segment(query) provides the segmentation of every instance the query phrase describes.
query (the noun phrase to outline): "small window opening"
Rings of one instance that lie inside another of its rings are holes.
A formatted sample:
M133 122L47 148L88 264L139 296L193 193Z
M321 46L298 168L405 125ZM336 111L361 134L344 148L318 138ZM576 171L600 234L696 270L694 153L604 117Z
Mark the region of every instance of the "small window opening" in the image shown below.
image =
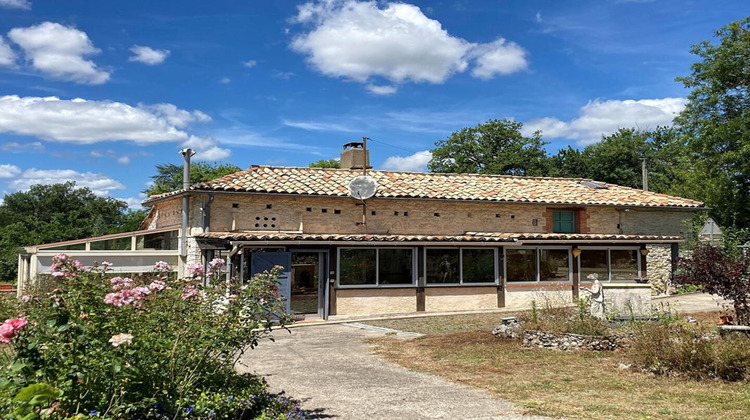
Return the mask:
M239 203L232 203L232 208L237 208L239 207Z
M339 209L335 209L334 212L334 214L341 214L341 210Z
M376 211L371 211L371 215L374 215L372 216L376 215Z
M272 204L266 204L266 209L272 209Z
M321 209L322 214L323 213L327 213L327 209Z
M306 210L308 212L312 212L312 208L311 207L307 207Z
M394 216L398 216L399 214L399 212L398 211L394 211Z
M403 212L403 216L409 216L409 213L407 212Z
M434 217L440 217L440 213L436 213L438 212L434 213Z

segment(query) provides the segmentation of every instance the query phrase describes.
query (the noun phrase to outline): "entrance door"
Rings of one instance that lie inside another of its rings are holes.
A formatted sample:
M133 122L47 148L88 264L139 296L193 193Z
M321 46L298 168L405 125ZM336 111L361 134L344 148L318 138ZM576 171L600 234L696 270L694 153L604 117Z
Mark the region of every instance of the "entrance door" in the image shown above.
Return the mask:
M291 314L291 287L292 253L288 252L253 252L251 255L251 277L264 271L269 271L276 265L283 267L278 279L279 285L279 290L282 297L285 301L285 310L287 314Z
M326 253L317 251L292 251L291 313L295 315L317 315L321 317L325 317L324 310L324 294L321 293L321 288L327 284L325 277L325 260Z

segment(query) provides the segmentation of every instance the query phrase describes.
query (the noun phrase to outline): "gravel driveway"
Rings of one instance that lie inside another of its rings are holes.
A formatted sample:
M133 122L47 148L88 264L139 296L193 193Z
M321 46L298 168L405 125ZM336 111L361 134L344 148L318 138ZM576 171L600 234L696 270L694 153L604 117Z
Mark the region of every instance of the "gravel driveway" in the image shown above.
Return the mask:
M411 371L387 362L370 352L364 338L384 335L383 331L365 330L341 324L298 328L274 333L275 342L264 341L256 349L248 351L241 362L241 369L265 376L274 391L285 390L289 395L302 401L302 408L309 413L309 418L374 419L537 419L542 417L522 416L512 404L492 397L489 393L463 385L448 382L438 377Z

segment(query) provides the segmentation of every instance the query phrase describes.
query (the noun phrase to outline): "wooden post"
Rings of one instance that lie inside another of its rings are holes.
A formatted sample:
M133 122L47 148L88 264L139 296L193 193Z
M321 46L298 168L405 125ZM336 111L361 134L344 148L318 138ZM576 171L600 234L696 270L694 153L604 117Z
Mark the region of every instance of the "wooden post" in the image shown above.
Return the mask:
M572 264L572 295L574 300L579 299L580 276L579 269L579 263L580 255L577 257L573 257L571 262Z

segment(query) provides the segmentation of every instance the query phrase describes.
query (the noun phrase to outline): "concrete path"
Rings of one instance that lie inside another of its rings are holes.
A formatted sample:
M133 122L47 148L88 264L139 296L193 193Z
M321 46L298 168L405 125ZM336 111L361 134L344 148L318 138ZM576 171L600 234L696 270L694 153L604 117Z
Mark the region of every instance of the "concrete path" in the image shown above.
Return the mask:
M652 297L652 308L659 309L660 305L664 305L666 309L678 310L681 313L702 312L722 309L723 305L727 305L729 302L717 296L704 293L692 293L690 294Z
M240 369L265 376L275 393L283 389L289 395L302 401L302 408L309 413L308 418L367 419L476 419L542 419L542 417L521 416L518 409L509 403L492 397L489 393L463 385L448 382L438 377L411 371L385 361L372 353L363 338L383 336L384 331L343 325L324 325L299 328L274 333L275 342L264 341L256 349L248 351L241 361Z

